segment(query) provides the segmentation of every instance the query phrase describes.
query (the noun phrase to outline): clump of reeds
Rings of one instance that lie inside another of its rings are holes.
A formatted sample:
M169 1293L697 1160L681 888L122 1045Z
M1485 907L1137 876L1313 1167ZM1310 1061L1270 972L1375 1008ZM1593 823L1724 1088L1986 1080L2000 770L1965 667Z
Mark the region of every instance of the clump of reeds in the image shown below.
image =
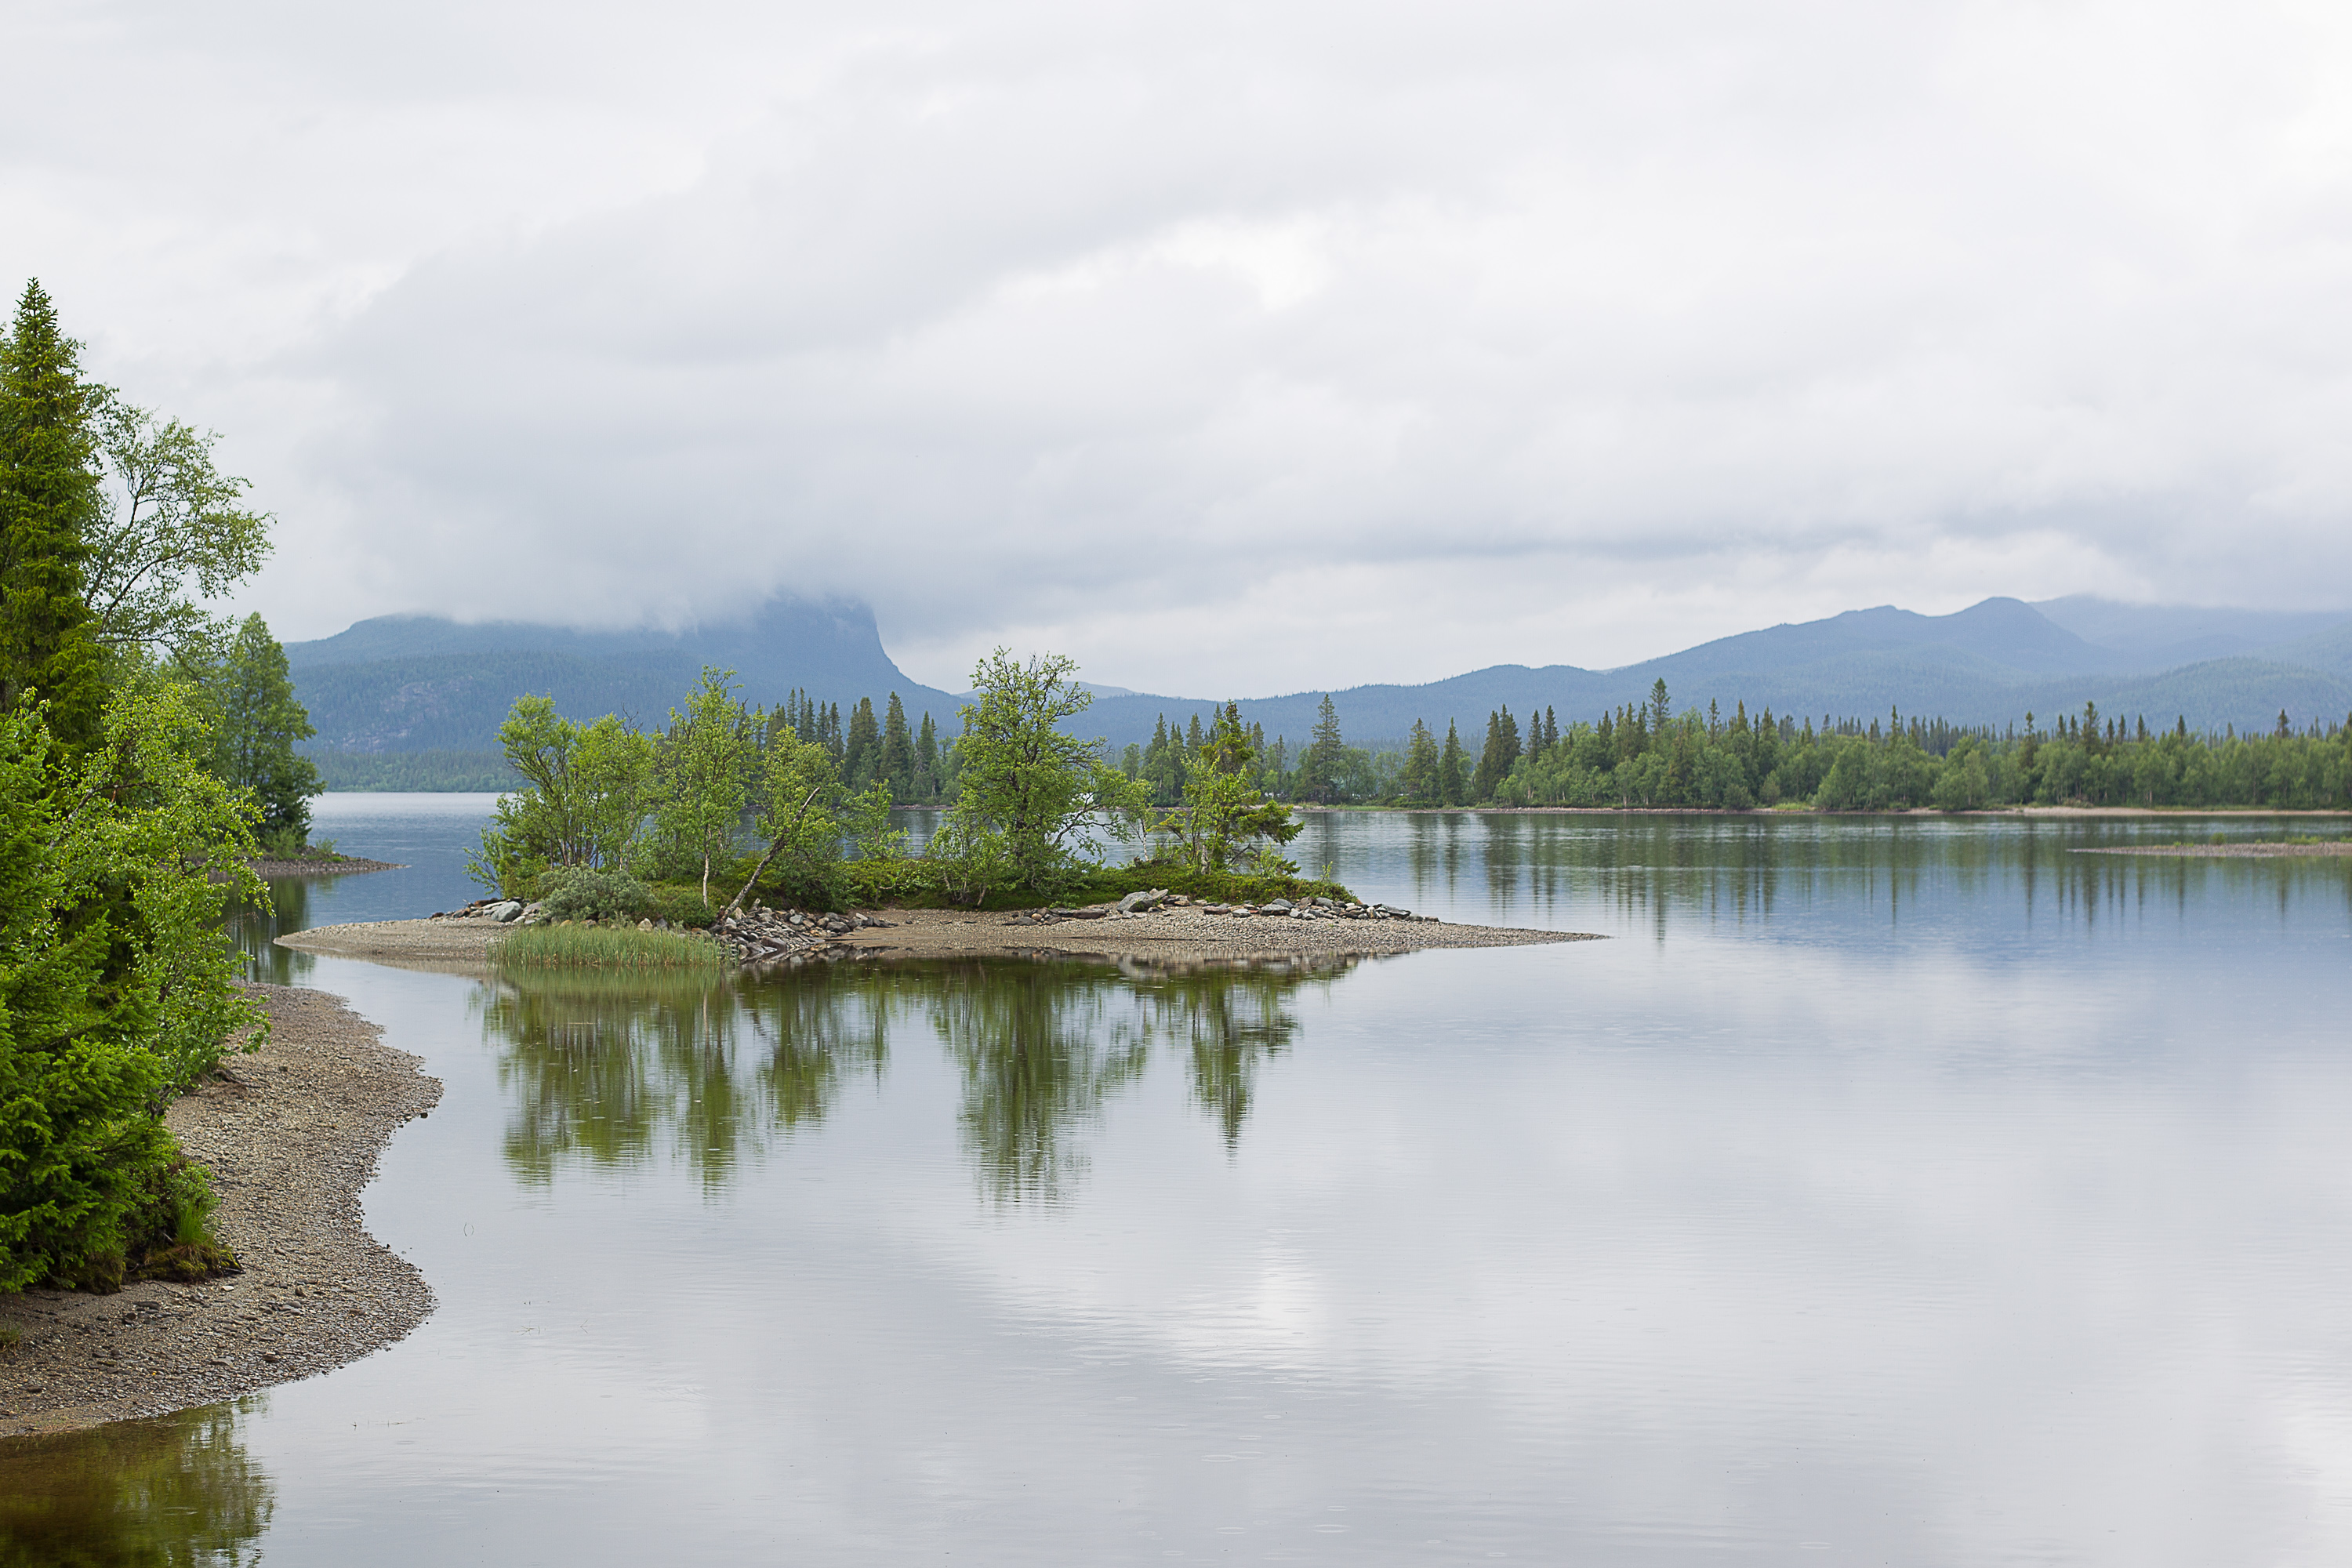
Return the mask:
M517 928L499 939L490 951L493 963L507 967L625 969L722 970L736 966L734 954L710 940L664 930L642 931L627 927L557 923Z

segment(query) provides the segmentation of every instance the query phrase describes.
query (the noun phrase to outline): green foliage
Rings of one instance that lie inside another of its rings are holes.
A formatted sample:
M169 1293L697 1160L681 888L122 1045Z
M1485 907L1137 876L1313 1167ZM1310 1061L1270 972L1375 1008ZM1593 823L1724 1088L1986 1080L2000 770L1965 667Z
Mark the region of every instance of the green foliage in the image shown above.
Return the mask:
M513 896L526 895L549 867L614 868L622 864L636 840L652 784L655 743L610 715L583 725L560 716L547 697L522 697L499 731L509 763L528 783L524 789L502 797L468 867L483 884Z
M258 805L258 830L266 836L292 837L298 844L306 838L310 823L309 800L324 787L314 764L293 747L315 732L295 694L284 650L257 614L244 621L217 660L199 666L197 686L214 736L213 772L233 788L249 791Z
M268 516L241 509L247 480L218 473L211 452L219 437L144 412L107 394L95 410L94 440L113 484L101 488L88 540L87 596L100 638L109 645L163 652L184 661L211 662L231 634L228 623L205 614L196 602L218 597L259 570L269 551Z
M1303 828L1286 805L1269 799L1255 782L1257 749L1240 722L1237 703L1223 708L1202 743L1188 763L1183 811L1154 825L1151 832L1174 834L1183 864L1202 875L1222 875L1262 840L1268 848L1290 842Z
M206 1169L179 1156L155 1173L130 1225L125 1276L133 1279L153 1279L194 1282L238 1269L235 1252L214 1231L212 1222L218 1202Z
M16 711L34 691L47 704L47 733L68 748L89 744L98 737L104 673L96 625L85 595L90 536L101 519L97 446L91 426L106 395L80 375L79 342L64 335L52 303L37 282L27 282L9 330L0 336L0 711Z
M984 856L990 867L1002 862L1010 883L1035 893L1050 893L1077 878L1088 862L1077 845L1089 821L1107 816L1114 832L1122 832L1143 798L1123 773L1100 761L1097 743L1077 740L1059 726L1088 707L1092 695L1072 680L1076 665L1065 656L1042 655L1022 663L1001 647L975 668L972 684L977 701L961 709L965 730L953 747L961 787L943 855ZM967 886L980 882L969 866L954 875Z
M234 987L238 958L218 931L229 898L258 899L260 884L241 868L255 847L238 802L204 767L210 742L184 693L170 688L130 692L107 706L96 743L76 757L51 740L37 710L0 714L0 1289L49 1278L102 1285L120 1277L136 1216L174 1152L159 1119L163 1103L215 1064L235 1035L261 1026L259 1011ZM217 882L206 868L233 868Z
M899 837L888 826L890 801L888 784L878 780L860 795L846 787L829 747L787 726L772 731L763 759L761 794L764 803L757 829L769 844L728 907L739 909L756 889L769 891L786 901L812 908L839 908L851 888L843 868L846 848L862 846L881 859L896 859Z
M520 927L497 939L489 951L493 963L501 968L648 969L705 971L734 968L735 958L713 941L667 931L639 931L628 926L557 924Z
M578 866L551 869L541 877L539 897L541 916L551 921L639 918L650 911L655 899L650 888L621 870Z
M655 755L652 827L643 858L656 875L674 877L699 872L703 901L709 905L711 868L729 860L744 816L751 773L760 752L758 738L745 707L732 696L732 672L706 668L684 713L672 710L668 732L659 742Z

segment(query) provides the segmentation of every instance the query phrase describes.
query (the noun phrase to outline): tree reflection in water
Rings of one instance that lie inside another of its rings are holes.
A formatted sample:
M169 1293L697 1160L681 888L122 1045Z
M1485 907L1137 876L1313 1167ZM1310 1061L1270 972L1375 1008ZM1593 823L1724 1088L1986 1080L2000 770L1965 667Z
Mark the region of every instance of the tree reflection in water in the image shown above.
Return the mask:
M486 991L482 1015L510 1104L505 1157L523 1180L544 1184L568 1162L622 1168L666 1154L687 1163L713 1188L794 1131L821 1123L853 1079L880 1081L896 1024L926 1024L961 1075L960 1137L982 1191L996 1201L1059 1202L1087 1170L1087 1134L1099 1126L1106 1103L1142 1076L1155 1046L1178 1049L1198 1102L1216 1122L1229 1150L1238 1147L1263 1062L1288 1047L1299 1027L1293 1005L1301 985L1330 984L1357 959L1167 964L1096 960L979 960L838 963L750 977L621 977L565 972L504 973Z
M275 878L264 879L268 900L265 906L236 909L229 913L226 925L232 942L246 956L247 979L264 984L291 986L307 978L315 965L311 955L273 944L276 935L309 928L312 878ZM320 879L330 889L337 879Z
M247 1455L236 1430L247 1401L50 1436L14 1439L0 1445L0 1568L146 1568L150 1565L240 1564L259 1562L258 1543L275 1507L271 1482Z

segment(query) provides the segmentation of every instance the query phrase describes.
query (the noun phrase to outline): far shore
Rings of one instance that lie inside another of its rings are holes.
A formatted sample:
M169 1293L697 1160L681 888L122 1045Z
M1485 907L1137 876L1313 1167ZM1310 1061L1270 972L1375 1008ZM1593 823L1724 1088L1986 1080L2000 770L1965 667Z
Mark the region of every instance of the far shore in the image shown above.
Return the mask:
M2352 856L2352 840L2313 844L2265 843L2261 842L2213 845L2170 845L2109 847L2076 849L2074 853L2151 857L2223 858L2326 858Z
M1934 818L2057 818L2061 819L2231 817L2352 819L2352 809L2299 809L2243 806L2114 806L2021 805L1950 811L1931 806L1871 811L1832 812L1807 806L1757 807L1745 810L1705 806L1429 805L1331 805L1293 803L1292 810L1304 814L1358 812L1435 815L1499 815L1618 816L1712 816L1780 819L1800 817L1846 819L1871 817Z
M248 867L262 878L328 877L404 868L403 865L362 858L339 856L283 858L262 856L247 861Z

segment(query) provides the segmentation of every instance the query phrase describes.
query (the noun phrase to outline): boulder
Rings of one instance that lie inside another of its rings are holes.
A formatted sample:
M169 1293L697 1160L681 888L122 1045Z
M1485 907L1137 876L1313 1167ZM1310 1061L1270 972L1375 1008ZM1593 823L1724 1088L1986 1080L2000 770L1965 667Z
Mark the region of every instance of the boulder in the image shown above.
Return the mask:
M1282 899L1276 899L1258 907L1264 913L1288 914L1295 907L1291 901Z
M1151 910L1160 907L1168 900L1170 894L1166 889L1132 891L1119 900L1116 911L1121 914L1131 914Z
M511 923L522 915L525 906L518 900L506 900L489 906L484 912L492 921L501 923Z

